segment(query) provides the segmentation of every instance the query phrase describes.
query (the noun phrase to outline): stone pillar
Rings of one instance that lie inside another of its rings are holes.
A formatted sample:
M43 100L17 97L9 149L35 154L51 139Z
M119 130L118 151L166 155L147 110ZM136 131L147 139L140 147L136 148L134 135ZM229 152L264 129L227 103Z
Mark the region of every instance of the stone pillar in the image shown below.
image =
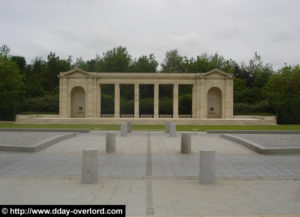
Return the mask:
M169 133L169 128L170 122L165 122L165 133Z
M70 115L70 111L68 111L68 101L69 103L68 97L70 98L72 96L68 96L68 84L67 78L60 78L60 98L59 105L60 111L60 116L64 118L72 116Z
M195 92L196 89L195 85L193 85L192 90L192 118L196 118L196 90Z
M173 86L173 118L178 118L178 94L179 96L178 91L179 87L178 83L175 83Z
M92 112L93 108L93 80L92 78L88 78L87 80L86 97L86 106L85 110L86 109L85 113L86 117L90 118L93 117L93 110Z
M199 108L200 110L199 115L200 113L200 118L207 118L207 96L206 85L206 81L205 79L201 79L200 82L200 104Z
M122 137L126 137L127 135L128 130L127 129L127 123L126 122L122 122L121 125L121 135Z
M134 89L134 118L139 118L139 85L140 84L136 83Z
M99 85L97 85L97 95L96 93L97 97L97 107L96 114L97 112L97 117L101 117L101 86Z
M225 110L225 116L224 114L223 118L233 118L233 80L231 79L226 79L225 82L225 100L221 102L225 104L224 106Z
M119 83L115 83L115 91L114 95L115 93L114 106L115 108L114 109L115 111L114 118L120 118L120 85Z
M183 153L187 154L191 153L191 133L182 133L181 136L181 153Z
M200 163L199 180L201 184L214 184L215 182L215 150L200 150Z
M110 132L106 133L106 152L108 153L112 153L116 152L116 136L115 132Z
M159 85L160 84L156 83L154 85L154 118L159 118Z
M83 150L82 153L82 158L81 177L81 182L85 184L87 184L96 183L98 180L98 150L94 149L96 150L90 149L92 150Z
M172 137L176 137L176 123L170 123L169 126L169 135Z
M130 133L132 132L131 122L130 121L126 121L127 127L127 132Z

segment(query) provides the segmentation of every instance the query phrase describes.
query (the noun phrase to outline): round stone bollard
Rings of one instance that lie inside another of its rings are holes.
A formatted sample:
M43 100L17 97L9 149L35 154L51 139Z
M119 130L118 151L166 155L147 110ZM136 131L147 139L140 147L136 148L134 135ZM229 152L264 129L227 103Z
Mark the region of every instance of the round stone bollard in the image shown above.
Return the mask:
M215 172L215 150L200 150L200 163L199 180L201 184L214 184L215 182L216 177Z
M106 132L106 152L108 153L112 153L116 152L116 133L112 132L108 132L107 134Z
M169 126L170 122L165 122L165 133L169 133Z
M84 184L89 184L96 183L98 180L98 150L94 149L89 149L91 150L83 150L82 153L82 158L81 177L81 182Z
M176 124L174 123L170 123L169 126L169 135L172 137L176 137Z
M181 153L187 154L191 153L191 133L182 133L181 136Z
M130 133L132 132L131 123L130 121L126 121L127 125L127 132Z
M127 127L127 123L126 122L122 122L121 125L121 135L122 137L126 137L127 135L127 130L128 132Z

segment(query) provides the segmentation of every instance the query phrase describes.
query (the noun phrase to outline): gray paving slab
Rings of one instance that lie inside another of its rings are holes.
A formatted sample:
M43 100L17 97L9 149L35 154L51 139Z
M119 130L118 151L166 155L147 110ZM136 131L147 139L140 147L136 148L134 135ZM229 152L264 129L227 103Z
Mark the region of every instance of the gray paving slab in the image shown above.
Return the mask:
M36 143L50 138L56 136L63 134L59 132L1 132L0 130L0 145L13 146L30 146Z
M232 134L243 138L244 138L259 144L264 147L269 148L278 148L283 147L281 148L292 147L296 147L300 148L300 134Z
M143 176L166 177L197 178L199 171L199 150L204 147L214 147L217 153L216 162L216 174L218 178L233 178L237 177L242 178L272 178L276 177L283 178L300 178L300 156L265 156L259 155L245 148L226 140L222 146L222 139L214 136L207 136L204 134L195 134L192 138L193 145L191 154L180 154L180 137L175 138L171 138L166 135L158 133L150 134L148 137L151 147L147 143L147 134L142 134L130 135L125 138L117 137L118 149L117 153L109 154L105 154L105 134L98 134L90 134L90 137L86 134L60 142L55 145L35 154L25 154L0 152L0 174L4 174L51 175L65 175L76 176L80 175L81 155L81 150L85 148L95 148L99 150L98 173L101 176L126 176L143 177ZM206 142L211 142L215 139L215 144L203 144ZM229 154L227 150L234 150L233 154ZM150 150L151 156L147 154Z
M15 204L126 204L127 216L144 216L148 215L163 216L178 216L265 215L300 214L300 156L268 156L260 155L238 144L221 138L217 135L202 133L192 133L192 143L191 154L180 154L181 136L171 137L163 132L134 132L123 138L118 133L116 140L118 150L114 153L106 153L105 132L94 131L87 134L80 134L76 137L60 142L37 153L14 153L0 152L0 204ZM217 180L215 185L201 185L198 180L199 164L199 151L204 148L210 148L216 150L216 166ZM87 185L80 184L81 153L83 149L98 149L98 183Z

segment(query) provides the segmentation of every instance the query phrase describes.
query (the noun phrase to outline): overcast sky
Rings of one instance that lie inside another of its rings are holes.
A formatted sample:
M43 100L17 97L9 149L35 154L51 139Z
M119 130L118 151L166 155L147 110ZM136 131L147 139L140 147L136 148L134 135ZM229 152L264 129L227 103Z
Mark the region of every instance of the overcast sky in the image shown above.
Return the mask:
M282 67L284 63L293 64L300 64L300 0L294 0L22 0L0 0L0 45L7 44L11 50L11 54L25 56L30 63L37 55L45 57L51 51L64 58L70 55L87 59L94 58L96 54L100 54L119 45L126 46L133 58L146 54L154 53L160 63L163 59L167 50L178 49L179 53L188 57L195 56L205 53L212 54L216 52L227 58L232 58L239 63L248 61L256 51L261 55L264 62L271 63L275 68Z

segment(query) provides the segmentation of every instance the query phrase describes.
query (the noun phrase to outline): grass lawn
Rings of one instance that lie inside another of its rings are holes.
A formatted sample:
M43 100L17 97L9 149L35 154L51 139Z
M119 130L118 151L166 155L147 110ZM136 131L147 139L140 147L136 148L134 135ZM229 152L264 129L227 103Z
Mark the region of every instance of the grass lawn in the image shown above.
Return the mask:
M218 130L300 130L300 125L277 125L273 126L265 125L177 125L177 131L195 131ZM55 128L62 129L60 128L69 129L80 129L101 130L120 130L120 125L95 125L73 124L25 124L3 123L0 122L0 128ZM164 125L132 125L132 130L164 130Z

